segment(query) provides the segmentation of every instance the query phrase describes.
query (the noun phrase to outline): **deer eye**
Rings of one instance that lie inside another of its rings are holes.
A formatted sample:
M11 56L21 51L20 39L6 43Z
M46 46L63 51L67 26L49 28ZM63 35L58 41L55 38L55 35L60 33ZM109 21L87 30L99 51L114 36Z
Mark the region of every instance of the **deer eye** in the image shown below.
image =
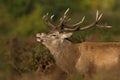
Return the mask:
M51 35L55 37L58 35Z

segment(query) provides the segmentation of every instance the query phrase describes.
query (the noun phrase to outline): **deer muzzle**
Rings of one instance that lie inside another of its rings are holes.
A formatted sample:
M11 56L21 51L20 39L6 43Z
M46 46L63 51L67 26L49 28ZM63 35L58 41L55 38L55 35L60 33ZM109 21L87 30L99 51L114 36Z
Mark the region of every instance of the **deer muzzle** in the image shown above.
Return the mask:
M43 42L42 38L42 34L38 33L36 35L36 41L39 42Z

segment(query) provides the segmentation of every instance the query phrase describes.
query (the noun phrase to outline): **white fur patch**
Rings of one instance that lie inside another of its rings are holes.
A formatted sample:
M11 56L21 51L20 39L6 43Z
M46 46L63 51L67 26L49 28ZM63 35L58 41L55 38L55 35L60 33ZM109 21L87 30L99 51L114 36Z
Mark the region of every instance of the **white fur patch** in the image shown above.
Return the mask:
M40 42L42 41L38 38L37 37L36 41Z

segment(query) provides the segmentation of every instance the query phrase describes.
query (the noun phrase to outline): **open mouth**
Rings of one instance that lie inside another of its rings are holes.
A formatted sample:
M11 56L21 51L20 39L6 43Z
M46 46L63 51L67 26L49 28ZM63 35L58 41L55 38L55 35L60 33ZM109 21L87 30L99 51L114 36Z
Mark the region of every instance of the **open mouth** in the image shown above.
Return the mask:
M37 42L41 42L42 40L38 38L36 40Z

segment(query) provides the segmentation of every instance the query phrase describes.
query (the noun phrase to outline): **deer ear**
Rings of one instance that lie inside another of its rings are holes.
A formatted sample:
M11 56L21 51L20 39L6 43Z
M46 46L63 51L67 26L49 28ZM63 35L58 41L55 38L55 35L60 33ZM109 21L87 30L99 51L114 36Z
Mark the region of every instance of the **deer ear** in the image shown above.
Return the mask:
M73 34L71 33L63 33L61 36L62 39L67 38L68 38Z

